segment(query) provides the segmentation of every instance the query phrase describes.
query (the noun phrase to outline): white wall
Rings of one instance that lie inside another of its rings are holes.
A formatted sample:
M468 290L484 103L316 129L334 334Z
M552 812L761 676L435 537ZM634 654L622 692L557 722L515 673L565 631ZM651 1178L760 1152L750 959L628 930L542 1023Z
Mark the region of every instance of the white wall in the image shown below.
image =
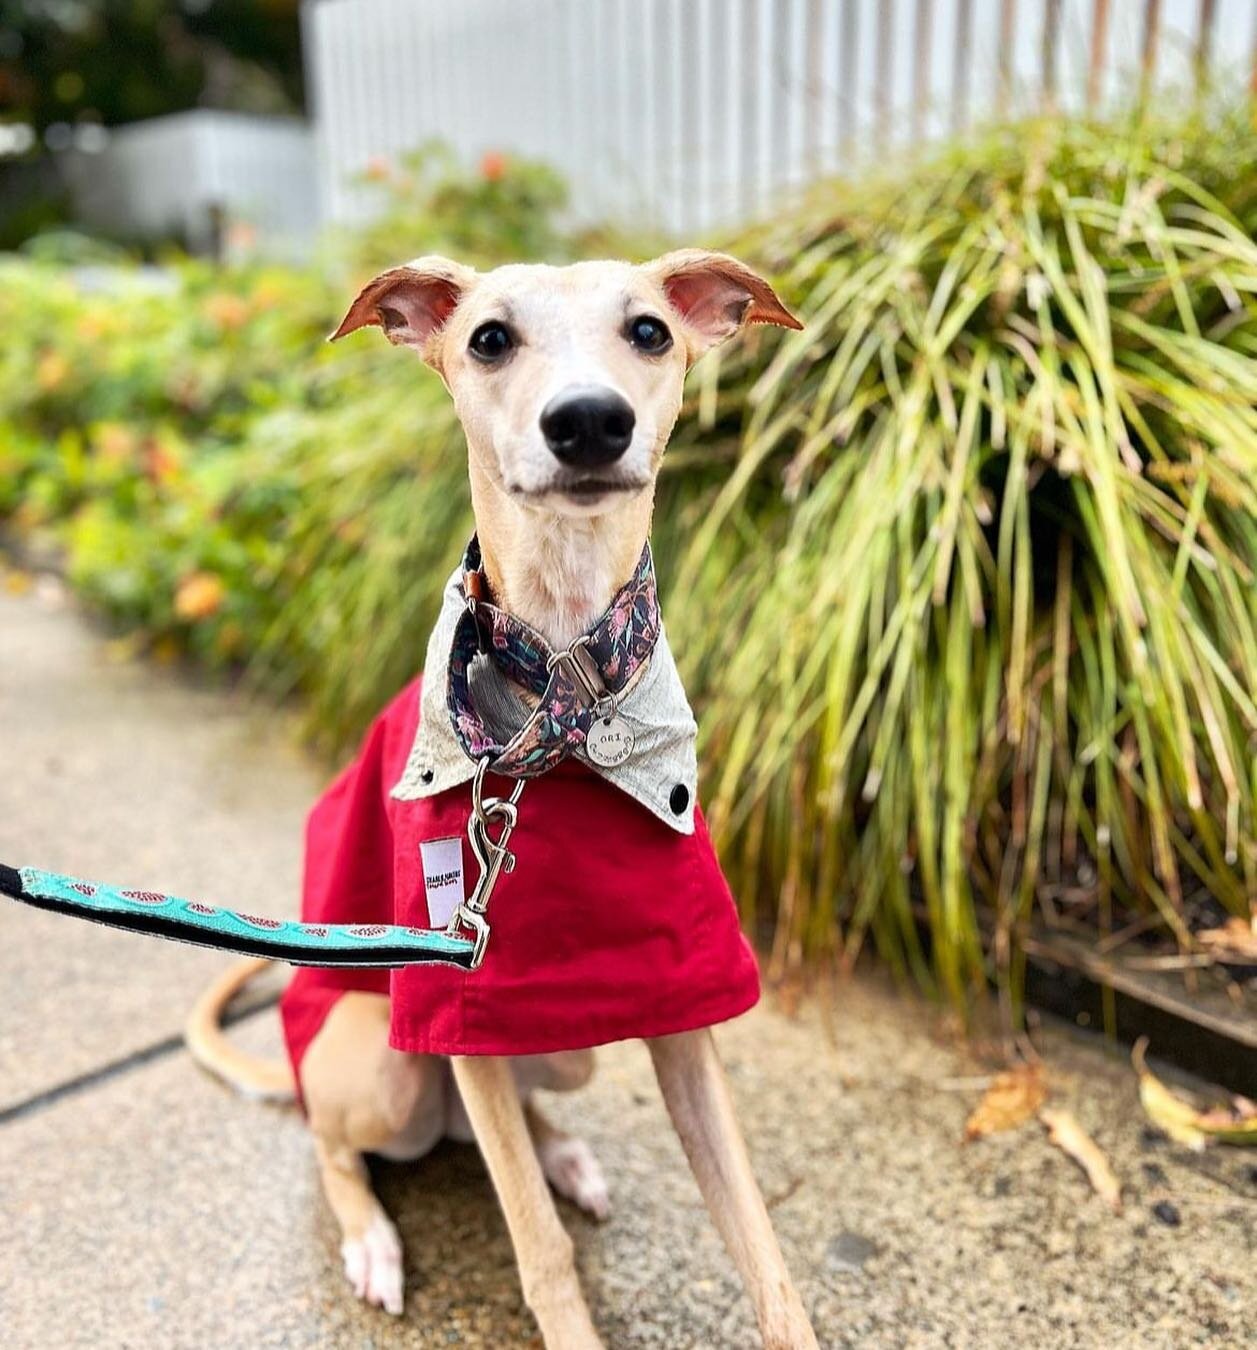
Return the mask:
M212 207L224 209L228 222L255 227L259 249L273 253L302 253L318 231L320 219L313 136L308 125L299 119L260 117L201 109L111 129L105 148L97 153L67 152L62 162L80 220L113 233L142 237L180 231L198 248L210 244Z
M374 156L396 156L433 137L449 142L470 161L494 148L552 161L569 177L579 215L646 218L682 235L768 211L781 195L817 175L875 160L912 140L915 122L928 137L947 133L957 112L956 87L966 89L971 122L997 110L1001 0L968 0L972 43L964 61L955 40L965 0L306 0L303 17L323 203L330 220L351 221L371 214L376 196L356 180ZM1046 0L1015 0L1009 53L1013 106L1032 107L1041 99ZM1067 108L1083 105L1094 0L1059 0L1056 35L1058 101ZM1115 101L1137 84L1147 0L1112 0L1103 97ZM1155 81L1161 90L1189 89L1201 0L1164 0ZM1255 0L1216 0L1214 55L1221 69L1247 76L1257 16Z

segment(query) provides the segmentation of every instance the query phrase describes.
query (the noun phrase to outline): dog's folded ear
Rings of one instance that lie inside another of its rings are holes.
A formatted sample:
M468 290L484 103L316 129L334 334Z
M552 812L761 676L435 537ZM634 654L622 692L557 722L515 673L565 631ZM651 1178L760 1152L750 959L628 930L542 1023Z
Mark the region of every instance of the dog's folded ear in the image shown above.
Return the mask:
M477 273L471 268L433 254L379 274L363 288L351 305L344 319L329 339L334 341L365 326L378 325L391 343L413 347L423 353L430 340L448 321L463 295L476 279Z
M684 249L670 252L645 265L644 270L661 286L669 303L688 329L694 358L751 323L772 324L797 330L804 325L787 310L770 285L760 276L731 255L699 249Z

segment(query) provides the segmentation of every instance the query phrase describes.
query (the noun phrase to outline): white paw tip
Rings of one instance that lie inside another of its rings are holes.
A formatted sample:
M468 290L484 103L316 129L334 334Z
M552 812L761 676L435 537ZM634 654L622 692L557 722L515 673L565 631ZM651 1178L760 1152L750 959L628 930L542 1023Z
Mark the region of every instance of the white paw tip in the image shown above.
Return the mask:
M390 1314L400 1316L404 1307L402 1249L396 1229L383 1215L377 1215L360 1238L347 1238L342 1242L341 1252L346 1275L357 1297L372 1306L380 1307Z
M587 1143L581 1138L564 1137L547 1141L541 1146L540 1154L543 1170L548 1180L557 1192L600 1221L609 1217L611 1209L607 1184L598 1161Z

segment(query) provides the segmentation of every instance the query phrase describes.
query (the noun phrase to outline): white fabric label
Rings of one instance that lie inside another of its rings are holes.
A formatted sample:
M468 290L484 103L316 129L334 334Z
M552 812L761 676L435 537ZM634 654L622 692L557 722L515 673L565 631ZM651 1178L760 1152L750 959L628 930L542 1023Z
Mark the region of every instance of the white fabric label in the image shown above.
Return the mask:
M428 841L422 841L420 845L424 875L429 922L433 928L445 927L465 897L462 844L461 837L456 836Z

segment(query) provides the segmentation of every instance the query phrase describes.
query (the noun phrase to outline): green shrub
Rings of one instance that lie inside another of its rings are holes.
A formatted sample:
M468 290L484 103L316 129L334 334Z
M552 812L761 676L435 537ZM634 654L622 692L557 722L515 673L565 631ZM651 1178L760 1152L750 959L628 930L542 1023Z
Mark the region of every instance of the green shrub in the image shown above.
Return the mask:
M346 238L347 251L361 270L372 273L397 264L400 247L408 258L436 252L475 264L544 259L560 260L572 253L572 241L558 224L568 199L566 184L557 172L545 164L518 160L493 151L485 155L476 174L466 173L449 147L435 141L397 160L376 160L364 177L375 186L380 210L374 221Z
M1147 908L1187 942L1191 902L1207 892L1241 914L1257 901L1254 742L1257 726L1257 136L1248 120L1160 134L1056 123L1013 129L900 181L857 194L829 187L748 244L782 272L808 328L708 371L682 446L739 435L737 455L677 568L673 632L699 700L711 819L741 894L775 906L777 954L830 947L850 957L870 930L881 950L963 1004L997 960L1006 990L1016 996L1018 935L1040 905L1058 921L1105 932ZM932 969L918 934L931 937Z
M15 339L0 349L0 516L26 535L48 536L65 548L69 577L84 596L120 624L213 665L249 666L275 693L301 687L311 698L312 725L322 743L339 748L358 730L368 705L420 660L399 627L405 610L371 602L393 585L430 603L437 598L450 540L467 519L461 440L436 381L403 365L383 344L334 351L323 343L360 283L403 253L447 250L484 264L539 251L561 260L583 246L556 226L566 193L551 169L512 158L488 157L477 173L459 175L448 156L431 147L394 168L378 166L373 175L391 202L383 220L331 256L326 277L266 266L225 271L184 259L153 269L114 266L74 272L41 260L0 261L0 320ZM369 647L363 671L337 665L337 653ZM372 567L396 553L399 570L389 576Z
M277 409L300 408L318 401L323 368L333 368L321 341L335 311L328 292L286 269L258 269L227 276L188 261L163 272L120 268L76 274L47 263L0 262L0 320L13 338L0 348L0 514L26 535L49 535L65 547L69 576L86 597L120 622L184 644L212 663L240 661L275 614L275 597L260 583L274 570L283 527L297 503L285 481L260 470L248 440L251 427ZM180 601L180 587L208 575L217 578L218 600L203 591L195 606Z
M808 329L788 336L757 332L699 367L660 485L655 534L671 634L699 715L708 813L749 923L768 926L778 969L811 952L852 960L870 933L884 956L963 1006L993 970L1015 1002L1021 936L1039 907L1080 930L1107 932L1144 913L1185 942L1203 893L1242 913L1257 897L1254 746L1257 735L1257 247L1257 131L1240 117L1186 128L1129 131L1058 122L1011 129L880 185L826 184L801 206L728 247L774 271ZM352 268L324 284L270 269L225 276L188 263L166 290L133 278L124 294L92 294L49 267L9 264L0 275L0 314L14 339L0 353L0 517L62 541L76 585L121 620L212 662L249 667L274 693L300 692L322 743L339 750L418 665L443 581L469 524L462 438L439 382L404 355L365 339L330 350L319 342L361 277L400 254L442 249L475 259L637 250L559 229L560 190L542 170L497 161L463 182L433 153L387 174L396 212L357 244Z

